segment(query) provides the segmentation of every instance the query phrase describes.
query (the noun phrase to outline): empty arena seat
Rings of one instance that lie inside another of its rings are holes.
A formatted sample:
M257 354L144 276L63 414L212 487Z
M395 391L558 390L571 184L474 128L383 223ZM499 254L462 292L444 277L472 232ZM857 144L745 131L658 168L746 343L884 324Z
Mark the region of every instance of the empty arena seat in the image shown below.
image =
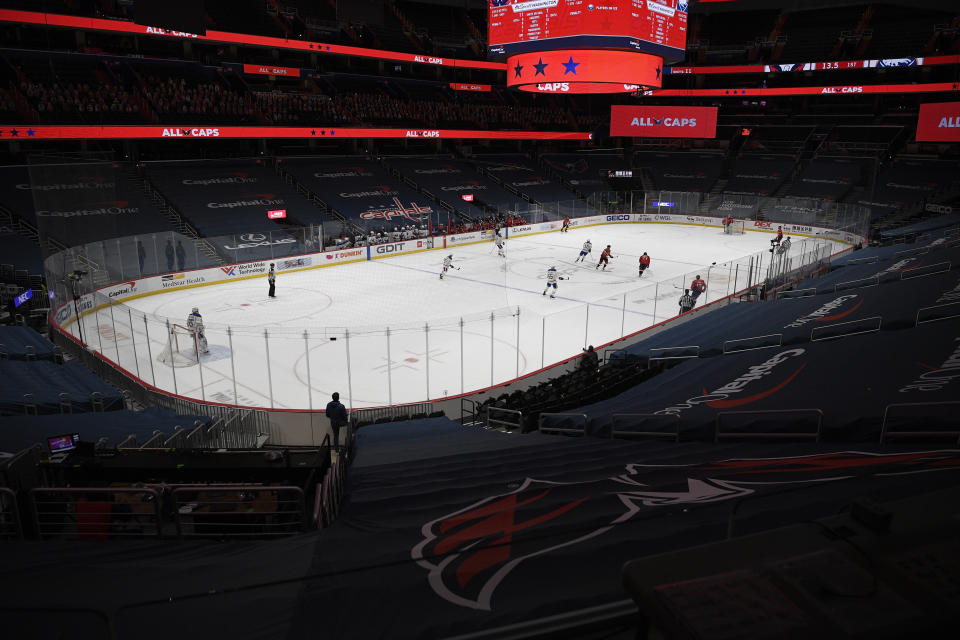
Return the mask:
M638 166L648 171L657 189L667 191L675 191L707 193L720 176L724 159L721 153L699 153L639 152L634 156Z
M541 160L549 170L554 172L563 180L563 184L573 190L585 195L610 189L607 177L608 171L629 168L630 164L621 154L599 153L550 153L541 155Z
M942 368L953 369L960 321L956 318L916 328L851 336L836 340L773 348L716 357L689 360L613 398L572 410L587 415L593 431L611 426L614 414L678 415L681 439L715 440L721 420L727 420L727 434L789 433L801 439L812 438L812 423L818 423L817 431L824 440L878 441L888 405L911 405L910 417L932 430L960 429L955 411L945 411L945 404L957 399L952 376L932 373Z
M102 438L107 438L112 446L119 445L131 436L140 444L148 441L158 430L168 434L173 433L176 428L191 429L198 423L209 423L211 419L201 416L179 415L153 406L143 411L120 410L101 413L89 413L25 416L7 416L0 418L0 451L13 452L22 450L36 443L46 446L46 438L66 434L79 434L81 441L95 443Z
M59 358L61 353L60 349L33 329L28 327L16 326L0 326L0 358L15 360L54 360Z
M543 205L546 209L560 215L579 216L589 215L597 213L595 208L576 198L575 194L567 189L554 178L548 176L542 168L538 168L523 154L478 155L471 158L482 171L500 181L509 189L515 189L535 203Z
M437 203L395 177L382 165L372 159L361 156L299 157L283 158L278 160L281 169L291 175L337 213L369 230L390 229L412 223L429 225L431 220L436 221L439 209Z
M826 158L812 160L804 169L791 186L788 192L789 196L816 198L839 201L850 192L853 187L861 180L864 168L860 162L856 160Z
M725 188L725 192L735 194L739 193L766 196L772 196L791 174L796 164L796 160L793 156L762 155L741 156L737 161Z
M32 273L38 274L43 273L43 266L40 248L37 243L26 237L17 233L11 228L0 224L0 259L0 263L12 265L16 269L25 269Z
M400 172L401 176L413 182L438 200L446 203L454 209L473 217L479 215L488 207L503 213L514 211L526 211L530 205L519 196L508 191L489 178L480 174L468 161L434 157L404 157L395 156L385 158L386 164ZM472 202L464 202L460 196L465 194L473 194L474 198Z
M59 365L48 361L26 362L0 360L0 375L6 382L0 393L0 415L21 415L27 413L45 414L67 412L111 411L123 409L123 397L117 390L75 361Z

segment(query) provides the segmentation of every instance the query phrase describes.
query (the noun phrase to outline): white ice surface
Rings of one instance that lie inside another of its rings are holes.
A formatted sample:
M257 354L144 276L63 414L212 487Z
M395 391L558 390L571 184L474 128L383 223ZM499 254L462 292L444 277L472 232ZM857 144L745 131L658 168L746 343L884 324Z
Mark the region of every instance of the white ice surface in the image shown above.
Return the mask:
M669 224L611 224L508 239L505 259L497 257L493 242L278 275L276 299L268 299L266 278L213 285L147 296L84 317L85 337L92 347L147 383L187 397L230 404L285 409L322 409L336 390L349 408L425 401L488 387L577 355L586 344L601 345L676 315L681 288L699 273L709 284L699 306L746 287L751 253L767 268L770 234L725 235L719 229ZM198 366L173 369L155 359L166 344L165 321L182 324L194 305L203 313L210 350ZM563 277L555 299L543 296L546 268L555 265ZM827 255L843 248L825 241L812 239L792 245L793 258L829 243ZM594 269L603 246L611 244L614 257L606 271ZM442 258L452 253L458 270L439 280ZM589 237L595 248L585 264L574 264L582 244ZM653 263L642 279L638 277L638 256L647 250Z

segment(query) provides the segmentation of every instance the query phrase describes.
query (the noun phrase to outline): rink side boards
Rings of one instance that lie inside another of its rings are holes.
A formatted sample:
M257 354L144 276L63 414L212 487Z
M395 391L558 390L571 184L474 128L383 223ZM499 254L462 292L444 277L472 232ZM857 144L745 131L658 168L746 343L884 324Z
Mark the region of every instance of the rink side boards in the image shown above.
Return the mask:
M82 295L77 304L82 317L108 307L113 303L173 291L265 277L271 260L275 263L278 275L365 261L481 243L491 241L494 235L492 229L458 234L417 239L364 247L240 263L168 274L121 282L99 288L96 292L111 302L96 304L93 294ZM671 224L722 228L718 217L658 213L654 214L614 214L589 216L570 219L570 228L628 223ZM775 233L778 226L782 226L785 235L805 237L822 237L851 246L864 239L849 233L820 227L750 220L744 229L756 232ZM506 237L521 237L558 231L562 225L562 220L506 228ZM73 301L69 300L55 309L53 320L55 326L65 328L75 321Z

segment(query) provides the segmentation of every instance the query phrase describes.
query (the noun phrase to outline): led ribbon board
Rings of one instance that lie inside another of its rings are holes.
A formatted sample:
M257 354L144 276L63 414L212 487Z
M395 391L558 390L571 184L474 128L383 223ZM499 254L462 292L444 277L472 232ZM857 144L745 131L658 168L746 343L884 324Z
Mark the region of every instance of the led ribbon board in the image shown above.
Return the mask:
M0 125L0 139L35 140L68 139L115 139L254 138L312 138L316 139L367 138L490 139L531 140L568 140L583 141L592 139L589 132L506 131L425 129L312 127L230 126L205 125L201 126L123 125L90 126L86 125Z
M814 95L847 95L868 94L960 92L960 82L947 83L860 85L818 86L771 88L759 88L654 90L644 91L644 96L657 97L748 97Z
M558 50L514 55L507 60L507 86L525 91L552 93L619 93L635 91L640 88L661 86L662 59L657 56L642 53L610 50Z

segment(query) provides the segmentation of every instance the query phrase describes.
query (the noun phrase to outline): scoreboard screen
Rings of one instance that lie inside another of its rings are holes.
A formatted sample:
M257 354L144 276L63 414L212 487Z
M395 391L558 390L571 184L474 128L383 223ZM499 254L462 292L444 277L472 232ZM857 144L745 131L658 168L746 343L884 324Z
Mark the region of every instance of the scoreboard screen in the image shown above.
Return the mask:
M598 49L616 49L644 52L663 57L665 63L682 60L685 54L689 0L488 0L488 56L501 57L520 53L561 49L591 48Z

